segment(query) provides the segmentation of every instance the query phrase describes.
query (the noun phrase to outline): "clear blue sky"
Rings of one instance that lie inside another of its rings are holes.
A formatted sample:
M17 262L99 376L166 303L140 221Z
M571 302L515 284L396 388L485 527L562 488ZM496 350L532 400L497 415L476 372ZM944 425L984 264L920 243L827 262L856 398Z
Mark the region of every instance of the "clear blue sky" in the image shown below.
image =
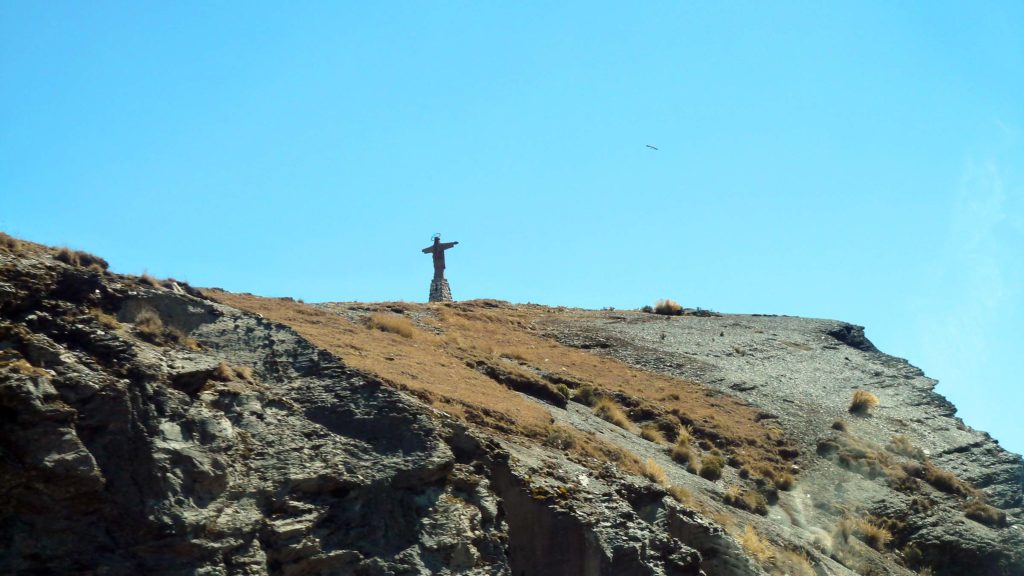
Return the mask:
M448 274L456 299L487 297L569 306L634 308L664 297L710 309L834 318L862 324L878 346L925 369L971 425L986 430L1017 452L1024 451L1024 360L1024 2L818 3L477 3L37 2L3 0L0 11L0 229L36 241L87 249L109 258L115 271L177 277L201 286L320 300L424 300L431 274L430 258L420 253L435 231L461 244L448 253Z

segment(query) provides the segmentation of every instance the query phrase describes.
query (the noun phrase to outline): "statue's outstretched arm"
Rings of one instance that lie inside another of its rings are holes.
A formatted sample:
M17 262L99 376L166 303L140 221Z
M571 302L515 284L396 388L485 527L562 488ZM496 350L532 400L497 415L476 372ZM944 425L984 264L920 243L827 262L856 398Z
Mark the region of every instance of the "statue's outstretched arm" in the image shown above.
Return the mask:
M445 250L450 248L459 243L457 241L455 242L442 243L438 246L443 250Z
M421 251L424 253L428 253L432 252L434 247L432 246L425 248Z

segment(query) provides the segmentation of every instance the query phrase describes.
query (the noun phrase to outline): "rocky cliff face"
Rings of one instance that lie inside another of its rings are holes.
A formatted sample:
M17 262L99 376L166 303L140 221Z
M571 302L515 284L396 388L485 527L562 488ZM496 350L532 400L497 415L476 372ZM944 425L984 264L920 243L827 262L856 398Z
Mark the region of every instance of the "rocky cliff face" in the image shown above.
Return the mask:
M919 370L875 350L856 327L834 322L741 316L663 318L644 314L522 308L492 302L485 307L338 305L317 307L246 300L234 308L180 284L113 275L92 259L72 258L35 245L0 247L0 574L442 574L579 575L909 573L927 568L937 574L1024 574L1020 457L1003 451L991 438L964 426ZM461 339L483 324L529 343L528 351L486 354ZM364 320L383 311L402 318L423 335L403 338ZM882 403L864 416L846 412L851 392L860 388L873 390ZM615 399L631 422L611 423L588 405L596 398ZM693 446L689 465L678 456L679 446ZM719 477L707 471L715 457L724 461ZM338 345L328 339L341 329L352 336ZM619 385L605 379L614 370L630 381Z

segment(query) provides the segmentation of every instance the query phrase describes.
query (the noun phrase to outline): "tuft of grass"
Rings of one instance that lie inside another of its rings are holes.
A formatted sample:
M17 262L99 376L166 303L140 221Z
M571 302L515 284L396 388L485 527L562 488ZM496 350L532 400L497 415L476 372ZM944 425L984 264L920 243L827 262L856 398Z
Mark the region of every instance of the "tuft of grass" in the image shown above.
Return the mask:
M664 469L651 458L647 458L643 465L642 470L643 476L644 476L651 481L664 486L668 485L668 479Z
M378 312L369 315L367 319L368 326L375 329L396 334L405 338L414 338L416 330L412 323L405 317L394 314L382 313Z
M103 272L109 268L109 263L104 259L86 252L72 250L67 247L63 247L59 249L54 257L60 261L73 266L79 266Z
M674 316L682 315L683 309L678 303L670 299L664 299L657 302L653 310L655 314Z
M548 428L547 435L543 442L547 446L560 450L570 450L576 447L577 442L576 437L576 432L571 428L563 424L556 424Z
M964 506L965 516L968 518L991 527L1005 527L1007 524L1006 514L1001 510L985 503L979 500L973 500Z
M688 426L684 425L678 429L677 440L676 438L677 444L683 445L687 445L691 442L692 436L692 429Z
M139 283L152 287L157 288L161 286L160 282L155 278L147 273L143 273L138 279Z
M89 311L101 326L109 330L115 330L119 328L120 324L115 317L104 312L98 308L93 308Z
M687 443L678 442L672 449L671 456L677 463L688 466L691 470L695 470L699 469L699 464L697 455L691 447Z
M235 376L235 372L225 361L221 361L213 371L211 377L216 380L223 382L228 382L234 380Z
M0 232L0 248L13 253L17 253L22 250L23 244L21 241L4 233Z
M699 473L701 477L713 481L721 478L723 468L725 463L722 457L717 455L712 454L705 457L701 464Z
M859 415L867 415L871 409L878 406L880 402L877 396L870 392L863 390L856 390L853 395L848 411L852 414Z
M838 419L832 423L831 428L835 430L843 432L847 431L847 426L844 420Z
M764 516L768 513L767 501L762 494L754 490L746 489L742 489L738 486L731 486L723 496L723 502L734 507Z
M236 377L251 382L254 380L253 370L247 366L235 366L233 369Z
M685 505L690 508L695 508L695 502L691 493L683 487L676 485L672 485L667 488L668 493L678 502Z
M926 462L923 467L923 479L935 488L943 492L965 496L971 496L974 492L973 487L959 479L955 474L937 467L930 462Z
M834 531L834 536L841 537L844 541L848 541L850 537L855 537L876 550L881 551L885 551L892 538L892 534L886 529L876 525L864 518L854 518L848 517L841 520Z
M887 446L888 451L918 460L924 460L925 456L924 451L913 445L909 438L904 435L894 435L890 440Z
M759 564L763 566L773 559L774 555L768 545L753 528L750 524L747 524L740 539L740 543L748 554Z
M596 404L593 409L594 413L599 417L621 428L628 430L631 428L631 423L621 408L615 401L608 398L602 398Z
M668 443L665 437L659 429L652 425L646 425L641 428L641 437L646 440L661 445L667 444Z

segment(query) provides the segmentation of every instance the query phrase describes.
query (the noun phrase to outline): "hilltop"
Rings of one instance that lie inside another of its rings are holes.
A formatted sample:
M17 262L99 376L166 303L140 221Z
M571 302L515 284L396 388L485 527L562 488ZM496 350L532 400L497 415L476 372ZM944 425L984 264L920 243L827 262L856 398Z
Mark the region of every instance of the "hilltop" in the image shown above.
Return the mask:
M102 258L1 237L0 252L0 502L0 573L56 572L254 574L854 574L1024 574L1024 464L986 434L967 427L920 369L877 350L858 326L831 320L709 313L665 316L637 311L587 310L482 300L439 304L338 302L317 304L192 287L178 281L111 274Z

